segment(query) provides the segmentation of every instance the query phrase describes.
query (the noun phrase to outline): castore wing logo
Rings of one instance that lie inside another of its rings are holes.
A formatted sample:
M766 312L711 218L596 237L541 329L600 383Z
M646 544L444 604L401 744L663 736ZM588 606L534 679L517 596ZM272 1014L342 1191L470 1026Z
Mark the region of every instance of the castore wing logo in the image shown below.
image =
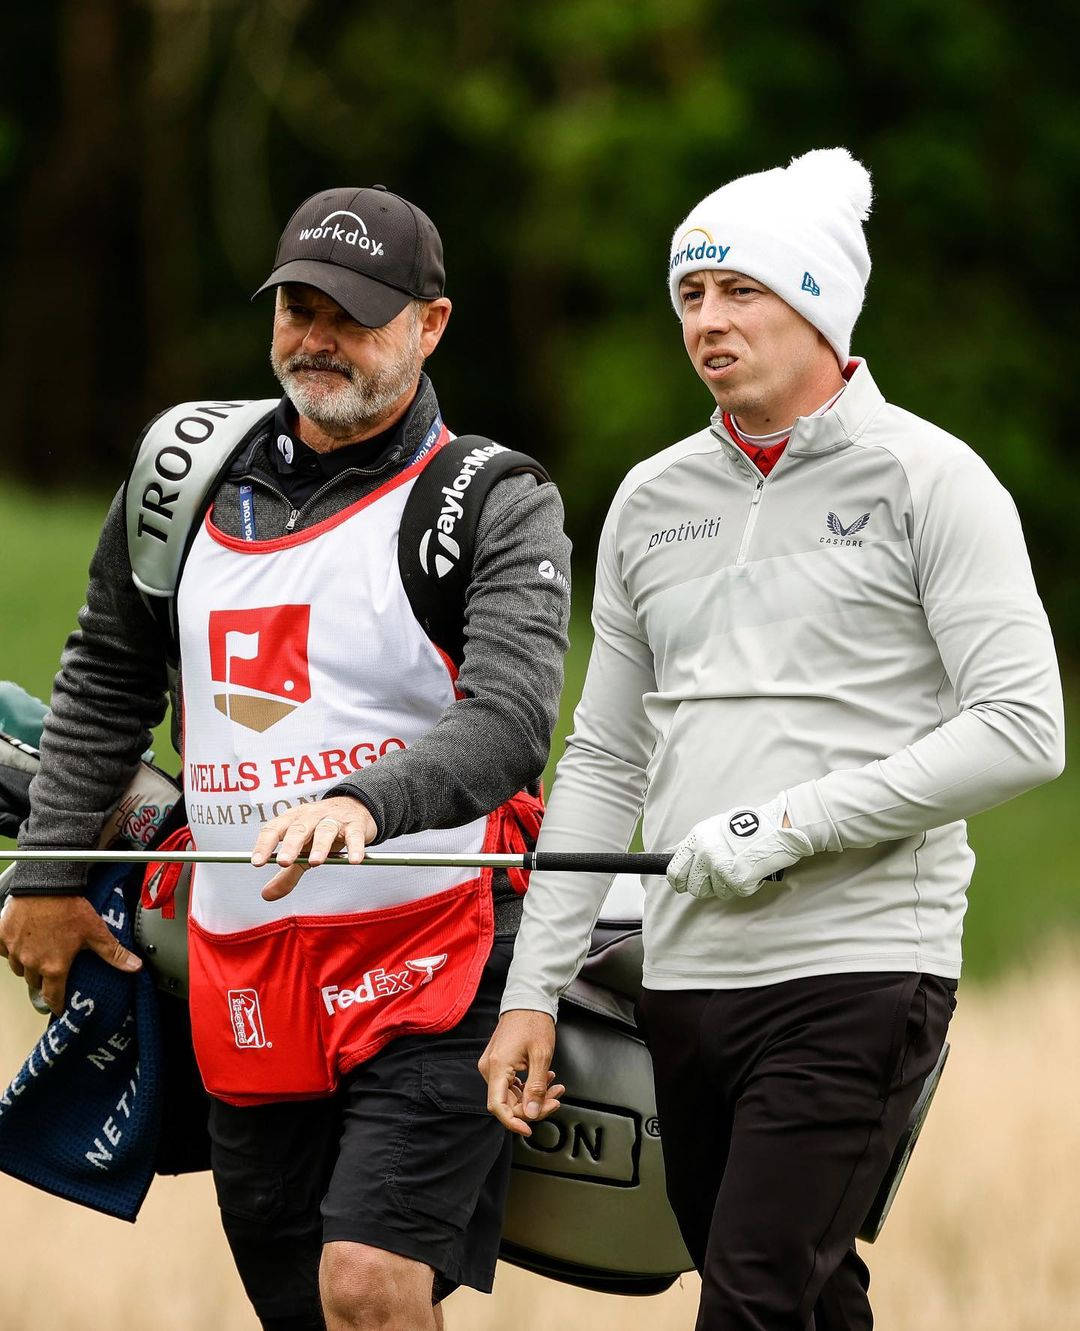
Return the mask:
M835 512L828 512L826 524L830 532L839 537L846 538L862 530L868 523L870 519L870 512L865 513L858 518L849 527L844 527Z

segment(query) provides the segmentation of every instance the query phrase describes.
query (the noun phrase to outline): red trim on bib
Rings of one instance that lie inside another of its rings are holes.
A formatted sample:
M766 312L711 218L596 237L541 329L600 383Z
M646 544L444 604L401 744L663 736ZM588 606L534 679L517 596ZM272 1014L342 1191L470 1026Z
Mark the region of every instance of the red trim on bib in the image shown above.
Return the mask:
M451 436L444 424L435 443L425 455L367 495L334 515L312 526L288 535L268 540L248 540L223 533L212 521L212 508L206 514L205 527L208 534L219 545L241 554L264 554L295 547L307 543L339 525L419 474Z

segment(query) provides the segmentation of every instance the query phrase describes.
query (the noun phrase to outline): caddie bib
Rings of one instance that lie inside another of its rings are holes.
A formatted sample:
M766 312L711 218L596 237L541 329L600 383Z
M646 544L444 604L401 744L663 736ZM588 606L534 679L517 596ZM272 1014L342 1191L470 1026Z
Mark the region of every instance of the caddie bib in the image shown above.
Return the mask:
M192 544L177 598L183 680L184 787L192 835L198 850L251 850L262 822L323 794L350 774L412 745L433 727L455 697L453 665L425 635L411 610L398 570L397 535L406 498L432 451L372 494L317 526L271 541L239 540L217 530L210 512ZM189 924L190 998L195 1052L207 1090L236 1105L326 1095L343 1073L401 1034L444 1031L457 1023L473 999L494 931L490 869L471 877L462 869L322 867L312 871L281 901L265 902L259 893L276 868L203 864L193 876ZM498 848L505 811L454 828L413 834L383 842L386 851L471 853Z

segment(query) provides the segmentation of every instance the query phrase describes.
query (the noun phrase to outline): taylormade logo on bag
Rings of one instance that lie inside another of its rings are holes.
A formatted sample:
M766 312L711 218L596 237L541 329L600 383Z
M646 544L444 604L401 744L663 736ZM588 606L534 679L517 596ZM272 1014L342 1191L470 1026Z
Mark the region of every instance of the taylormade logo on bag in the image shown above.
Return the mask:
M358 215L347 210L338 210L328 214L316 227L300 228L298 235L299 240L316 240L325 238L355 246L376 256L384 255L384 247L382 243L371 238L363 221ZM334 222L335 218L348 219L341 222Z
M509 450L503 445L492 443L473 449L464 459L461 469L450 485L443 487L441 492L444 497L443 506L433 527L424 532L419 544L419 559L424 571L442 578L454 568L460 556L460 546L453 536L464 511L460 496L468 489L476 475L493 456Z

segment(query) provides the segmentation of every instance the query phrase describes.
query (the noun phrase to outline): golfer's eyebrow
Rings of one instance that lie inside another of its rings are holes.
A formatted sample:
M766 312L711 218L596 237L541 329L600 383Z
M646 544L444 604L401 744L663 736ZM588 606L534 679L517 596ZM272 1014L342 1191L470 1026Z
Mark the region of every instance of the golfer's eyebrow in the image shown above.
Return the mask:
M735 285L743 285L757 281L744 274L727 272L719 273L712 271L700 271L685 275L680 281L680 289L705 285L706 278L720 286L729 287Z

